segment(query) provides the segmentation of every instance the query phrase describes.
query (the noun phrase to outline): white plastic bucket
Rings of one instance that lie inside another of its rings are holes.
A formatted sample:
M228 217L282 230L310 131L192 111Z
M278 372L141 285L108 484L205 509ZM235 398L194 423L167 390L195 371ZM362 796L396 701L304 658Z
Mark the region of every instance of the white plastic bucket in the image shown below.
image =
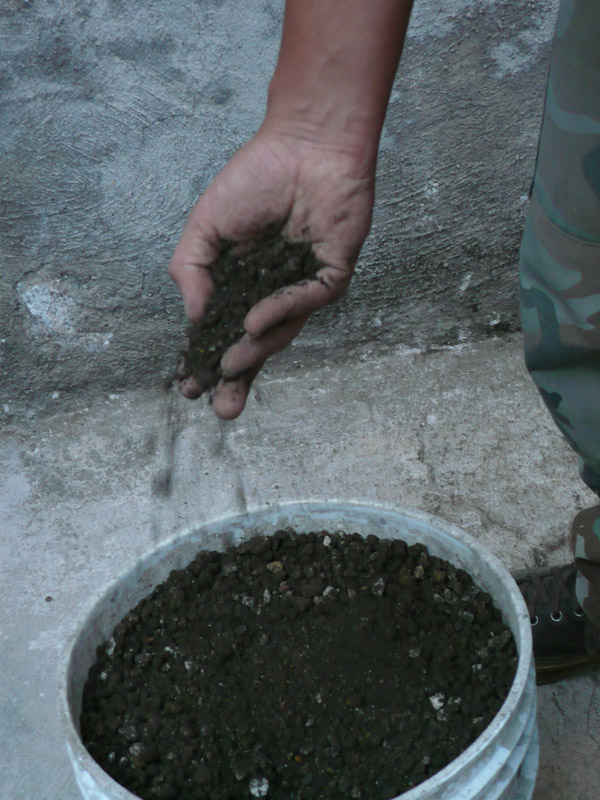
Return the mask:
M289 525L300 532L324 529L403 539L409 543L423 543L431 553L467 571L478 585L491 595L515 638L519 655L515 678L503 705L490 724L461 755L429 779L400 796L404 800L531 800L538 764L538 740L536 718L536 691L529 616L519 590L507 571L489 551L460 529L430 515L405 509L336 501L290 503L254 509L239 515L222 517L179 535L149 554L91 603L68 643L61 666L59 696L60 712L67 745L78 785L85 800L135 800L135 796L117 783L92 759L82 744L79 733L79 718L83 688L98 645L106 641L123 616L167 577L171 570L186 567L200 549L222 549L259 533L268 534Z

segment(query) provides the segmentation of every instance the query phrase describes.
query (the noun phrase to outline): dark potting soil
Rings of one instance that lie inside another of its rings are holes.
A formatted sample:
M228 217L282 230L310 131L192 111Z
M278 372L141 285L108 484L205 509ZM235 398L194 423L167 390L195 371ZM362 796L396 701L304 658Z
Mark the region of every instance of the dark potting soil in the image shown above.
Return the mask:
M284 239L280 233L269 233L256 241L251 248L241 251L238 245L225 241L219 259L210 267L214 290L202 319L189 327L188 334L188 347L181 355L181 360L176 377L180 381L192 375L207 389L215 386L221 376L220 361L226 350L243 336L244 330L243 322L248 311L260 300L289 286L315 278L316 274L323 266L316 258L309 242L292 242Z
M354 534L318 532L299 534L286 528L270 537L257 536L224 552L201 552L186 569L174 572L118 624L110 641L99 647L83 693L81 727L83 742L102 768L133 793L148 800L232 800L236 798L389 800L430 776L462 753L496 715L513 680L517 658L514 641L489 595L477 588L467 573L429 554L424 546Z

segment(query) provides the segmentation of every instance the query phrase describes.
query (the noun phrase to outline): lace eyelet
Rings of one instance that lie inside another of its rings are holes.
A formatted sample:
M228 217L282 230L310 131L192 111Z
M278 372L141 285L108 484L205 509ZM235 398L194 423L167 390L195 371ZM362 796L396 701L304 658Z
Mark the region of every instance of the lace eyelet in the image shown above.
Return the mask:
M561 611L560 610L557 616L556 616L552 613L550 614L550 618L554 623L558 623L562 621L563 617L563 615Z
M538 616L537 615L533 618L530 618L531 627L535 627L538 624L539 620Z
M576 617L580 618L585 617L585 613L582 609L578 610L574 609L573 612Z

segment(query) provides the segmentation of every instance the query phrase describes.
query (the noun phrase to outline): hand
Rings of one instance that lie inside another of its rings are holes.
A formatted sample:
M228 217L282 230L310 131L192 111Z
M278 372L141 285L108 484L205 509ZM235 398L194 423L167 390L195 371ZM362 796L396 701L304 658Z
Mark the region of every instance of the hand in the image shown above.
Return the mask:
M213 399L214 413L225 419L233 419L243 411L251 383L268 356L282 349L298 334L312 312L339 297L350 281L362 244L368 233L372 216L374 181L374 158L365 158L354 142L327 143L314 132L288 130L263 124L256 136L237 152L209 187L191 212L169 266L169 272L182 294L187 317L192 321L200 320L213 290L209 267L218 257L222 240L249 243L264 229L275 224L282 226L282 233L287 239L311 241L317 259L324 265L318 274L319 279L261 300L245 316L245 335L224 354L221 363L224 377L216 387ZM190 398L198 397L205 388L191 376L180 383L181 393Z

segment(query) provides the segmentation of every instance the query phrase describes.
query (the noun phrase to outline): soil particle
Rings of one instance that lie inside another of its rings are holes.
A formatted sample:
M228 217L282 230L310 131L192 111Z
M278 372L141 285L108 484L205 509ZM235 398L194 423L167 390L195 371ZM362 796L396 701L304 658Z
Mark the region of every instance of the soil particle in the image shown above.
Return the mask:
M202 551L186 569L176 571L122 619L107 642L99 647L83 693L81 725L83 743L105 771L134 794L146 800L232 800L263 796L275 800L342 799L388 800L426 779L459 755L491 721L502 704L513 679L517 659L514 641L487 593L476 588L468 574L429 554L424 546L339 532L299 533L287 528L269 537L259 535L223 553Z
M249 310L261 300L277 292L283 292L287 287L313 279L323 266L317 259L309 242L287 240L278 232L269 231L251 245L242 248L231 242L224 242L218 259L210 268L214 291L207 304L202 319L188 327L188 347L180 356L180 361L175 378L181 381L193 375L204 390L215 386L222 375L220 364L223 353L244 335L244 320Z

